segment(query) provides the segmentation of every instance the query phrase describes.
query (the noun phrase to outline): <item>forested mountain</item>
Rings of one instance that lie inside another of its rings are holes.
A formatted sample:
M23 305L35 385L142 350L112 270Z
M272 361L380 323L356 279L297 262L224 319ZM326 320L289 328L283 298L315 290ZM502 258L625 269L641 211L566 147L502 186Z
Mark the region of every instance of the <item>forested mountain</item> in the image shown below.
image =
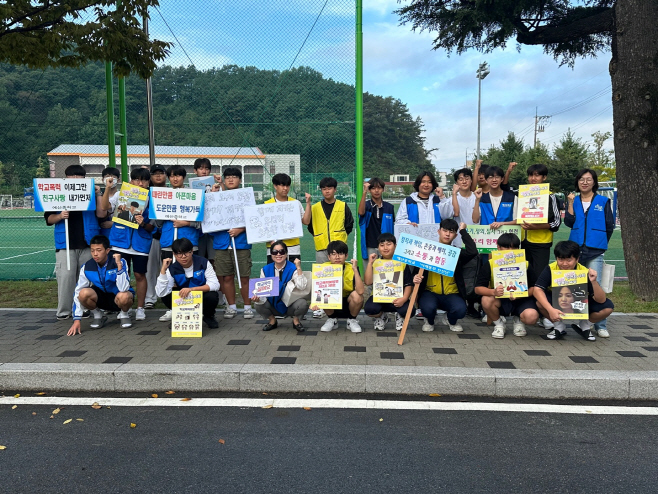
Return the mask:
M156 70L152 79L154 104L155 142L159 145L213 146L257 146L266 153L301 154L302 172L352 171L355 159L355 87L324 78L318 71L303 67L284 72L246 67L231 66L201 71L193 67L179 68L165 66ZM91 64L80 70L68 69L37 71L15 66L0 65L0 160L4 165L4 174L0 173L0 186L27 184L34 175L38 159L60 144L107 144L105 74L104 65ZM390 173L415 173L431 167L422 135L422 121L410 115L406 105L391 97L385 98L365 93L364 98L364 176L378 175L387 178ZM132 76L126 82L128 144L148 144L145 82ZM118 132L118 89L115 81L115 126Z

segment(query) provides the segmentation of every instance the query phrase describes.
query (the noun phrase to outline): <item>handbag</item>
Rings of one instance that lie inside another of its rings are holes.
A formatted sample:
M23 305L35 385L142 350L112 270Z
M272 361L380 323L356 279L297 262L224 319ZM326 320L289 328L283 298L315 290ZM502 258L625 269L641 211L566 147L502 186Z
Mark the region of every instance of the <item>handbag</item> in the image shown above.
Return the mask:
M293 279L288 282L281 298L281 301L288 307L297 300L303 298L307 298L310 302L310 296L312 285L312 273L309 271L303 271L302 275L307 279L306 288L300 289L296 286Z
M608 264L604 262L603 264L602 273L601 279L599 283L601 287L605 293L612 293L613 289L615 270L616 266L613 264Z

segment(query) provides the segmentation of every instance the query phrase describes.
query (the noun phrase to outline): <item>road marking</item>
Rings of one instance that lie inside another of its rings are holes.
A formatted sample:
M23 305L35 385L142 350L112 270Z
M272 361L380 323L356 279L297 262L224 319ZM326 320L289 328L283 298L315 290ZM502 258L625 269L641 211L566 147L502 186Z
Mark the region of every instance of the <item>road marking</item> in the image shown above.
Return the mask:
M7 396L0 398L0 405L35 405L68 406L90 406L95 402L103 406L126 407L225 407L260 408L270 405L275 408L357 409L390 410L474 411L499 412L547 413L600 415L658 415L658 407L608 406L529 404L470 402L438 402L353 399L280 399L258 398L193 398L188 401L181 401L185 396L185 392L179 392L177 398L115 398L91 397L87 398L77 397L19 397Z
M13 256L1 259L0 260L1 261L5 261L16 258L26 256L47 252L51 251L53 249L45 249L43 250L34 252L23 254Z

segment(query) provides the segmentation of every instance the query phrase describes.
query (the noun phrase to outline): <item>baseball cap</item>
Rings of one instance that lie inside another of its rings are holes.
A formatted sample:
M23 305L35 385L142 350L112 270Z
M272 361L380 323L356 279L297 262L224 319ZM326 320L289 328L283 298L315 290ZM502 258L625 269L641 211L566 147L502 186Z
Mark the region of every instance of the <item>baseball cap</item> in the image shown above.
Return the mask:
M166 170L164 166L160 164L155 164L151 166L150 171L151 174L161 171L161 172L166 173Z

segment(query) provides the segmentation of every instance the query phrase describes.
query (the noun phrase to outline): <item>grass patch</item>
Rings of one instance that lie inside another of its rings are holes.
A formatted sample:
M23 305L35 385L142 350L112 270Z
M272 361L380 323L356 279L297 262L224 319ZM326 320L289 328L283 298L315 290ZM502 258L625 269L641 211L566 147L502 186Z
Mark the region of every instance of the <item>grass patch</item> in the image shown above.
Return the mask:
M0 308L57 308L57 281L0 281ZM608 296L615 303L615 311L630 313L658 313L658 301L648 302L641 301L631 291L628 282L615 282L613 293ZM157 301L156 308L165 309L161 301ZM237 301L241 306L241 301L238 293Z

